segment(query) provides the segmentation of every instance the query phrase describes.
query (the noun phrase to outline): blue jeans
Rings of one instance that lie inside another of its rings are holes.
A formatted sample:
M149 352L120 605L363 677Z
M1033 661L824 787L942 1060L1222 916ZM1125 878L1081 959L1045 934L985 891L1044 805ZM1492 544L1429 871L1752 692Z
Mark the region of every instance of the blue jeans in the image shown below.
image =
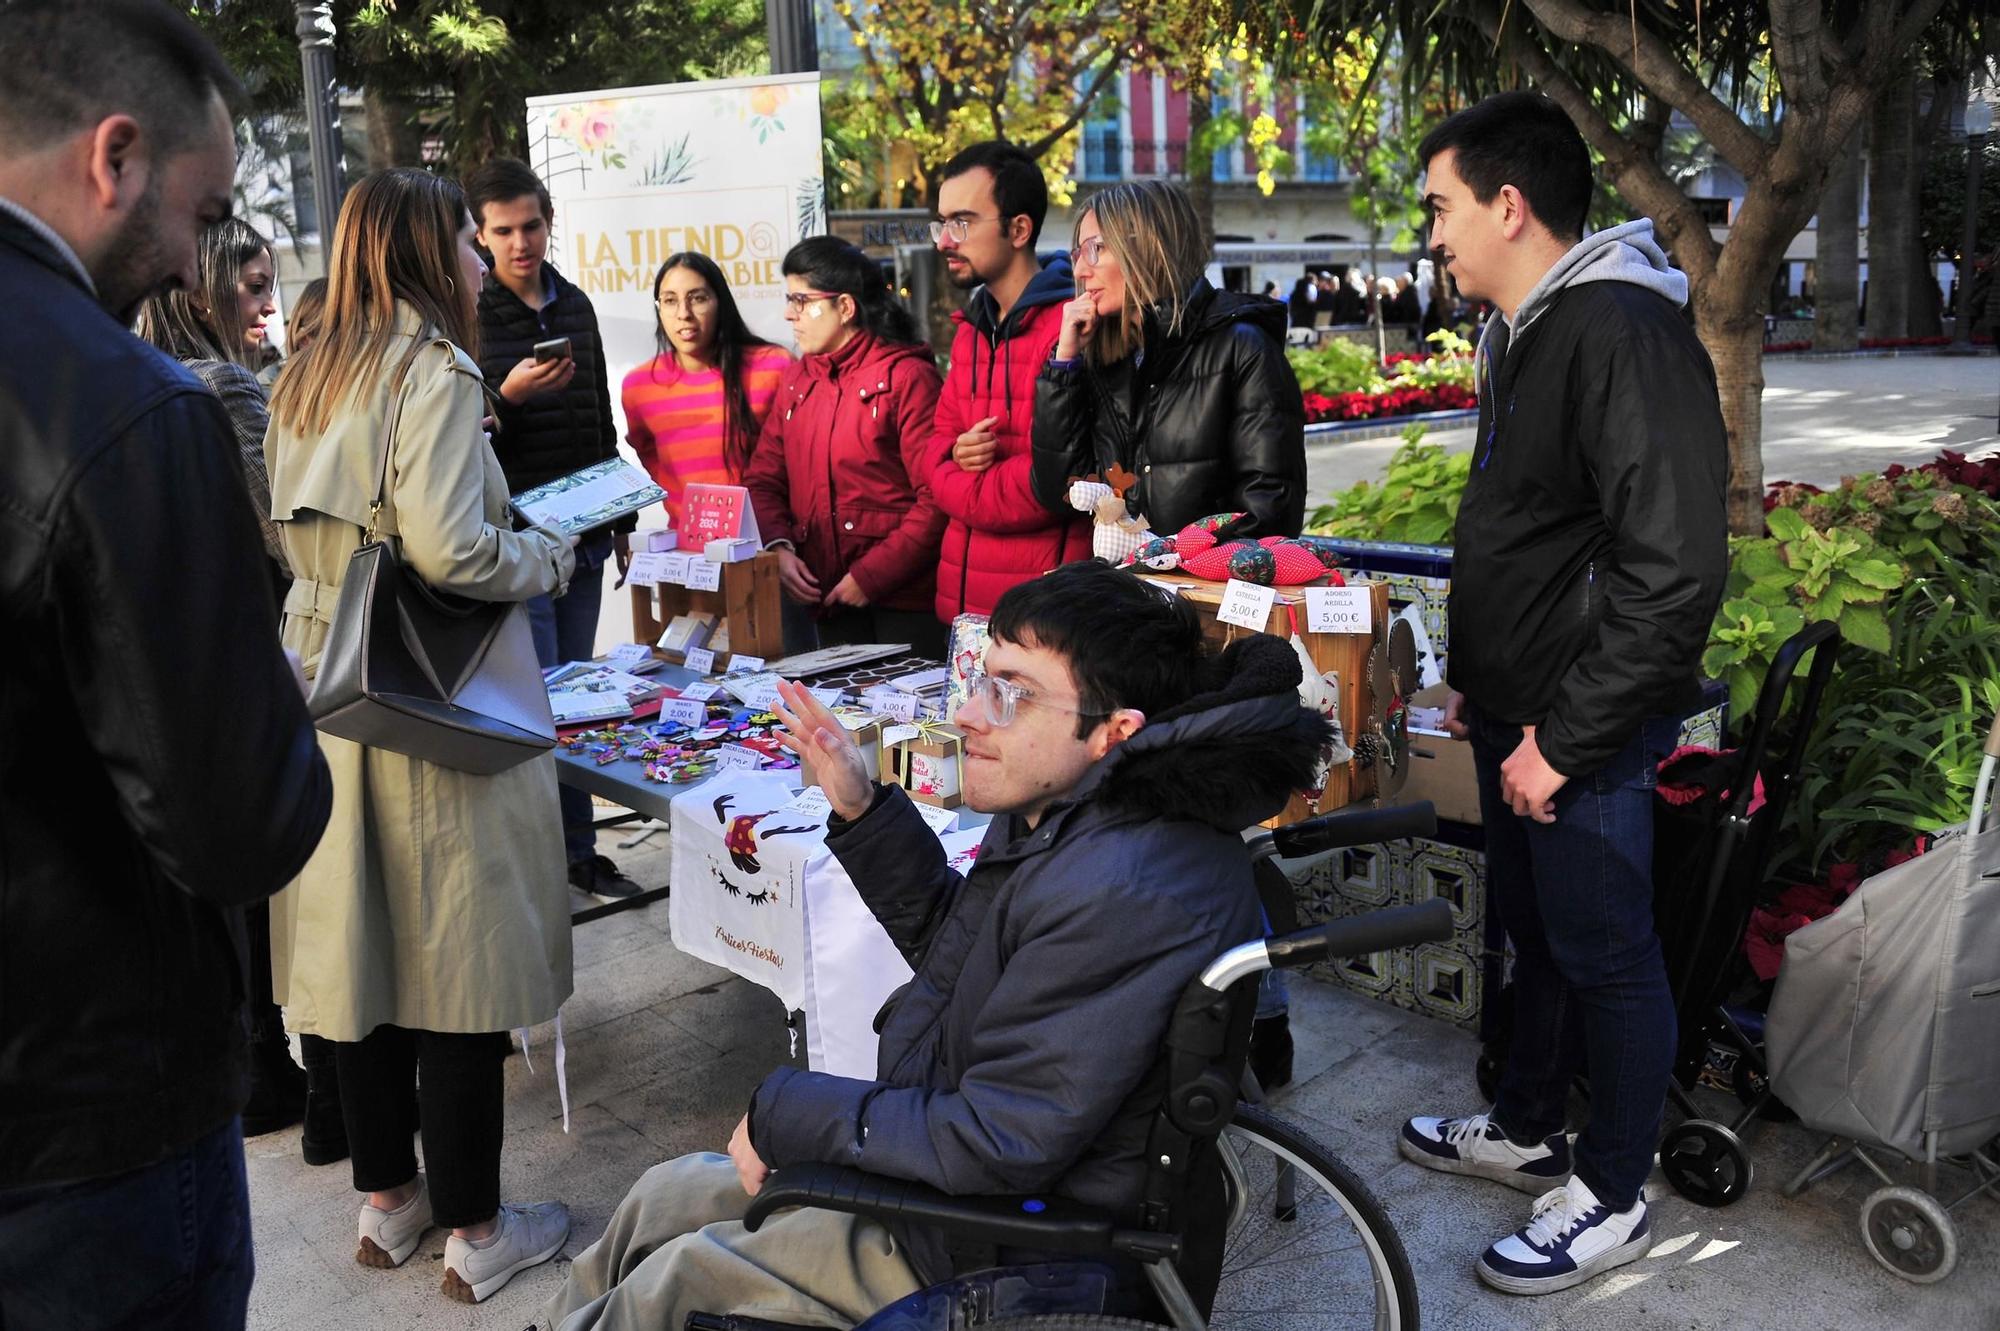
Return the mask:
M64 1331L113 1326L136 1328L243 1328L253 1272L250 1212L239 1121L232 1120L183 1151L154 1165L105 1179L0 1191L0 1326L9 1331Z
M1656 765L1670 751L1679 727L1671 721L1648 720L1602 768L1567 782L1554 799L1556 822L1544 824L1512 814L1500 797L1500 766L1521 741L1521 728L1494 722L1474 709L1472 735L1484 823L1490 899L1513 942L1515 1025L1493 1115L1514 1141L1538 1141L1565 1128L1565 1107L1572 1078L1581 1070L1590 1078L1590 1116L1574 1147L1575 1171L1602 1201L1623 1210L1639 1197L1656 1153L1677 1035L1675 1009L1653 920L1651 864Z
M576 551L576 566L568 590L561 596L539 596L526 603L539 664L545 669L568 661L589 660L594 656L603 590L603 567L612 550L613 537L603 531L585 537ZM586 792L564 785L559 790L567 862L574 864L595 854L592 801Z

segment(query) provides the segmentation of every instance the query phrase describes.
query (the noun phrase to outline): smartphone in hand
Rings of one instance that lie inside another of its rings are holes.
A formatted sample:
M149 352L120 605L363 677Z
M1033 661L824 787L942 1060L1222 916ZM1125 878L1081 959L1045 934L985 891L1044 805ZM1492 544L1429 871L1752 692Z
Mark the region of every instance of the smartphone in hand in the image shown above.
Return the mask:
M572 339L565 337L543 341L535 344L533 351L534 360L539 364L573 357Z

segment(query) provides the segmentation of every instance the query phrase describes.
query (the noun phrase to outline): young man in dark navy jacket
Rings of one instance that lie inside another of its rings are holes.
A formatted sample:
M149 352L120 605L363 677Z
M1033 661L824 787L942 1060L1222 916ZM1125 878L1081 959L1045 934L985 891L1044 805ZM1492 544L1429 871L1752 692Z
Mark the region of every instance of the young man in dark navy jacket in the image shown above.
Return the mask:
M1494 303L1477 357L1480 414L1473 465L1454 538L1447 729L1475 746L1491 893L1515 947L1515 1036L1491 1113L1408 1120L1401 1152L1416 1163L1541 1194L1528 1225L1488 1247L1476 1269L1487 1284L1512 1293L1552 1293L1643 1256L1654 1239L1642 1190L1653 1163L1675 1045L1675 1013L1652 917L1651 849L1654 772L1699 693L1697 662L1725 582L1727 445L1712 364L1680 312L1689 290L1642 220L1583 236L1593 182L1586 144L1561 110L1538 93L1494 96L1444 122L1423 141L1434 249L1464 296ZM1564 1132L1567 1091L1576 1072L1590 1076L1590 1119L1572 1148Z
M555 1331L684 1326L689 1311L747 1312L788 1322L847 1326L916 1289L991 1260L921 1223L884 1224L821 1210L794 1210L751 1234L741 1220L771 1167L810 1162L845 1164L963 1196L1041 1190L1125 1215L1141 1204L1150 1126L1165 1088L1160 1049L1181 991L1216 954L1263 931L1241 829L1280 809L1330 735L1324 720L1298 703L1298 659L1281 639L1256 634L1212 657L1190 606L1098 561L1077 561L1004 592L992 615L993 645L956 721L965 733L962 793L968 807L995 815L971 868L959 875L903 790L873 783L852 740L810 694L784 684L789 745L812 761L834 814L826 842L915 973L878 1015L877 1077L868 1080L780 1067L761 1083L724 1156L688 1155L653 1168L631 1191L536 1324Z
M548 191L526 163L499 157L474 170L464 184L480 243L493 257L479 297L481 371L498 396L493 446L514 494L616 456L616 433L602 339L590 299L546 260L553 209ZM530 622L542 667L594 656L606 561L637 523L629 519L586 535L576 552L578 567L566 593L529 601ZM560 793L570 883L604 900L631 897L641 889L596 850L590 797L566 785ZM564 339L569 342L569 354L538 363L533 352L537 344Z

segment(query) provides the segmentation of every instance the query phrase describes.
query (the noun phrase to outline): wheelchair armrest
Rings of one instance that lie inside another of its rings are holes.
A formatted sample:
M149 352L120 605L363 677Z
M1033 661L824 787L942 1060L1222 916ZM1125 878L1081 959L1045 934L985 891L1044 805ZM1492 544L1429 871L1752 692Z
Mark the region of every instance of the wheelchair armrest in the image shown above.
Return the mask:
M753 1233L776 1211L798 1207L814 1207L876 1219L921 1224L998 1245L1094 1256L1115 1253L1148 1262L1177 1260L1181 1246L1178 1236L1118 1227L1106 1212L1061 1198L1018 1195L952 1195L924 1184L890 1178L847 1167L813 1163L784 1166L772 1172L752 1201L743 1223Z

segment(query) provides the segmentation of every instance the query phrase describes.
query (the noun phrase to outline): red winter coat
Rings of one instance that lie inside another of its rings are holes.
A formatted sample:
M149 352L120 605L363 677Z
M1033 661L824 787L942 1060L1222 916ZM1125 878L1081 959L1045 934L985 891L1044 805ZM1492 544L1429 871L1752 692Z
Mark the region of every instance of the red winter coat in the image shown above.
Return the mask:
M1038 501L1031 485L1031 440L1037 375L1050 356L1059 336L1062 305L1074 295L1073 281L1066 261L1056 260L1033 280L1004 321L996 321L997 304L984 288L976 293L966 312L953 312L956 327L950 369L938 404L930 454L936 461L930 485L939 506L949 517L938 562L936 612L946 623L962 612L989 614L1004 591L1054 567L1091 554L1090 518L1080 514L1067 519L1054 516ZM997 460L983 472L967 472L950 459L953 444L972 424L996 416Z
M806 356L787 370L745 476L763 541L790 540L825 594L850 572L873 607L918 611L931 606L939 542L945 519L931 496L926 461L941 380L928 345L890 343L863 332L834 354Z

